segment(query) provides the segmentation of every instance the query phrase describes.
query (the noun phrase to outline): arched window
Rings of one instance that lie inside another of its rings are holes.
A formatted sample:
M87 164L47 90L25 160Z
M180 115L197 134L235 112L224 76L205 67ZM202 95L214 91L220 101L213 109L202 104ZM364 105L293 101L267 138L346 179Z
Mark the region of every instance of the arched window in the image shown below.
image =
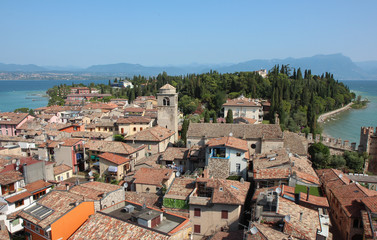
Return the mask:
M166 96L163 100L163 105L166 106L170 106L170 99L167 97Z

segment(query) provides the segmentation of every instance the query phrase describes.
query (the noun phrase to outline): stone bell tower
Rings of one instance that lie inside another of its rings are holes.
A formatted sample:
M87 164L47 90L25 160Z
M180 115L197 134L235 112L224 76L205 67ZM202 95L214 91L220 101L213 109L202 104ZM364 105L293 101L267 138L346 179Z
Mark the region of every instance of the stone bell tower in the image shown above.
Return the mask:
M178 95L176 92L176 88L169 84L166 84L159 89L159 93L157 93L157 101L158 109L157 124L162 127L164 127L175 132L174 136L174 140L177 141L178 139Z

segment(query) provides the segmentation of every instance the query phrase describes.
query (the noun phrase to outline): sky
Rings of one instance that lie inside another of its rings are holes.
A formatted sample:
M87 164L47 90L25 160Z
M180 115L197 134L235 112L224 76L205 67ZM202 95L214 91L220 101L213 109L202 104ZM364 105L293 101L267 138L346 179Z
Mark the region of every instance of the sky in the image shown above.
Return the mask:
M125 63L135 63L150 66L198 64L213 64L236 63L253 59L294 58L307 57L319 54L328 54L341 53L355 61L377 60L377 1L373 0L356 1L352 0L312 1L294 0L283 1L277 0L253 1L249 0L225 1L220 0L182 1L177 0L125 1L68 0L60 1L0 0L0 63L35 64L42 66L72 66L85 67L98 64Z

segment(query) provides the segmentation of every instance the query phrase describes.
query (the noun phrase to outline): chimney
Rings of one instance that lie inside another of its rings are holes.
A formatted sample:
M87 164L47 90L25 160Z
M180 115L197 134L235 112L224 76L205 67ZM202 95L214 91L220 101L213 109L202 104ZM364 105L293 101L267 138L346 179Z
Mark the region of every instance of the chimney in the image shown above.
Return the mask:
M295 193L294 197L295 195L295 203L298 204L299 204L300 200L300 191L299 193Z
M67 184L69 183L65 184L67 192L69 189L69 184Z
M300 223L302 220L303 212L300 212Z
M308 185L307 187L307 196L306 201L309 201L309 197L310 193L309 195L310 191L310 187Z

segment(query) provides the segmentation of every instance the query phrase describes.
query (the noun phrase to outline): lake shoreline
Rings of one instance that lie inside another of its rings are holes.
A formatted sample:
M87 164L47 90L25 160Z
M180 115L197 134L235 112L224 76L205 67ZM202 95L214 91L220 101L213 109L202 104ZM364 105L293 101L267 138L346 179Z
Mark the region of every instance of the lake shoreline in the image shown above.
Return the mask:
M343 107L326 113L321 114L318 118L317 121L318 123L322 123L326 121L326 119L334 115L347 110L352 109L353 102L350 103Z

